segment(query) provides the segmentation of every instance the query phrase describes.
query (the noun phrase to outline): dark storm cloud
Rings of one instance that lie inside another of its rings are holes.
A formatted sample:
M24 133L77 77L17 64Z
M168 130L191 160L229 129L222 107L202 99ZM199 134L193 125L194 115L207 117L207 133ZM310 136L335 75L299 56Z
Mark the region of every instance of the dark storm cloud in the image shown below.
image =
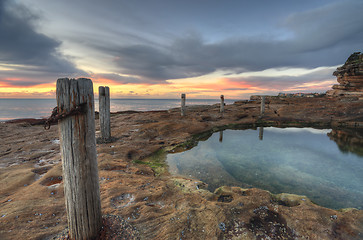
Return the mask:
M85 73L75 68L73 64L62 56L57 50L57 49L62 43L35 31L35 23L40 19L24 7L8 0L2 0L0 3L0 31L1 35L0 40L0 63L22 65L32 66L32 68L24 69L20 69L20 71L33 72L37 72L41 75L48 74L48 76L55 76L59 74L66 75L76 73ZM7 74L5 71L1 74Z
M320 66L333 66L343 63L351 53L363 50L363 6L363 2L354 0L336 3L312 10L290 15L281 25L288 33L288 37L279 39L256 37L241 37L208 44L199 34L193 34L180 38L175 38L172 43L163 47L150 45L133 45L109 47L108 51L116 57L116 63L124 73L140 76L150 80L159 81L171 79L200 76L219 70L227 70L235 73L264 70L269 68L284 67L293 67L314 68Z

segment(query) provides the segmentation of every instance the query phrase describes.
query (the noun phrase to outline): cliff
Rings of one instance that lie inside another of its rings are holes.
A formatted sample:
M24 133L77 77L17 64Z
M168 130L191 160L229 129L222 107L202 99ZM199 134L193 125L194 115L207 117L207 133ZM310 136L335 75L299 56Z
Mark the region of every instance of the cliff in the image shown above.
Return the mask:
M363 54L359 52L355 52L349 57L343 66L337 68L337 70L332 74L337 77L337 82L340 84L333 85L332 90L327 91L327 95L335 97L338 96L356 96L360 98L363 97Z

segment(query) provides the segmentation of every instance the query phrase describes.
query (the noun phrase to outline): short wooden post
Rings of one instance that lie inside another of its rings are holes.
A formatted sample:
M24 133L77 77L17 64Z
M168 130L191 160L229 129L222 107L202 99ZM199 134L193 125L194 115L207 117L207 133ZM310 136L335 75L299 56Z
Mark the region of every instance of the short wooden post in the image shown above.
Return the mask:
M109 87L105 86L107 87L100 86L99 89L99 116L101 135L102 139L107 140L111 139L110 120L110 98Z
M57 80L57 84L56 91L58 112L68 113L78 106L82 106L82 113L77 113L60 120L58 125L60 137L65 201L67 214L70 239L92 239L97 237L102 226L102 221L99 184L96 147L95 130L95 115L93 89L93 85L90 79L81 78L76 80L74 79L63 78Z
M261 96L261 110L260 111L261 115L263 115L265 111L265 96Z
M186 113L185 108L186 96L187 95L183 93L182 95L181 93L181 116L185 116L185 111Z
M219 142L223 142L223 131L220 131L219 134Z
M220 113L223 113L224 111L224 95L221 95L220 97L221 101L220 108Z

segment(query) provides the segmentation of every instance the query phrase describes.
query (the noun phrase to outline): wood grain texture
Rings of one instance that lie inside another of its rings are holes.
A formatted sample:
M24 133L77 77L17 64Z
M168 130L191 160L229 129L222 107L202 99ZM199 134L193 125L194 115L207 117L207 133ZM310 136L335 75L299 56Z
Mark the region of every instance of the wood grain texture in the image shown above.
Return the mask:
M71 239L90 239L96 237L101 229L102 221L97 159L95 133L93 85L91 79L73 79L63 78L57 80L57 103L58 111L68 111L80 104L86 103L84 113L68 117L59 121L58 127L60 136L63 173L65 200L69 230Z
M99 89L99 116L100 124L101 136L104 140L108 140L111 138L110 117L110 94L109 87L105 86L107 87L100 86Z
M223 113L224 111L224 104L225 106L224 101L224 95L221 95L220 97L221 101L220 108L220 113Z

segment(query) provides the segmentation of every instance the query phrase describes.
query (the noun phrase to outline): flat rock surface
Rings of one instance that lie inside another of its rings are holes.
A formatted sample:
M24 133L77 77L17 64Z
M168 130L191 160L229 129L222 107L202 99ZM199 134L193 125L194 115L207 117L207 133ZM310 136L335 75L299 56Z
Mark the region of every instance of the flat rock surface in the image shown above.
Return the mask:
M333 210L318 206L305 197L288 194L273 195L266 191L254 188L221 187L213 193L206 190L205 184L197 180L171 176L167 171L164 164L159 162L160 168L156 173L151 167L147 157L158 150L168 150L191 139L193 135L208 131L234 127L240 124L251 126L258 124L281 126L339 126L362 127L363 117L363 102L357 99L337 98L266 98L266 114L260 119L260 103L243 101L225 107L225 113L221 116L218 105L187 108L185 117L180 117L180 110L141 112L122 112L111 115L111 142L98 141L97 147L100 183L102 214L118 218L120 223L114 233L103 234L101 239L270 239L363 239L363 211L355 209ZM39 125L32 125L28 122L0 123L0 239L49 239L65 231L67 224L64 202L61 160L59 147L58 128L54 124L48 131ZM96 119L96 137L100 137L98 123ZM347 136L335 131L331 137Z

